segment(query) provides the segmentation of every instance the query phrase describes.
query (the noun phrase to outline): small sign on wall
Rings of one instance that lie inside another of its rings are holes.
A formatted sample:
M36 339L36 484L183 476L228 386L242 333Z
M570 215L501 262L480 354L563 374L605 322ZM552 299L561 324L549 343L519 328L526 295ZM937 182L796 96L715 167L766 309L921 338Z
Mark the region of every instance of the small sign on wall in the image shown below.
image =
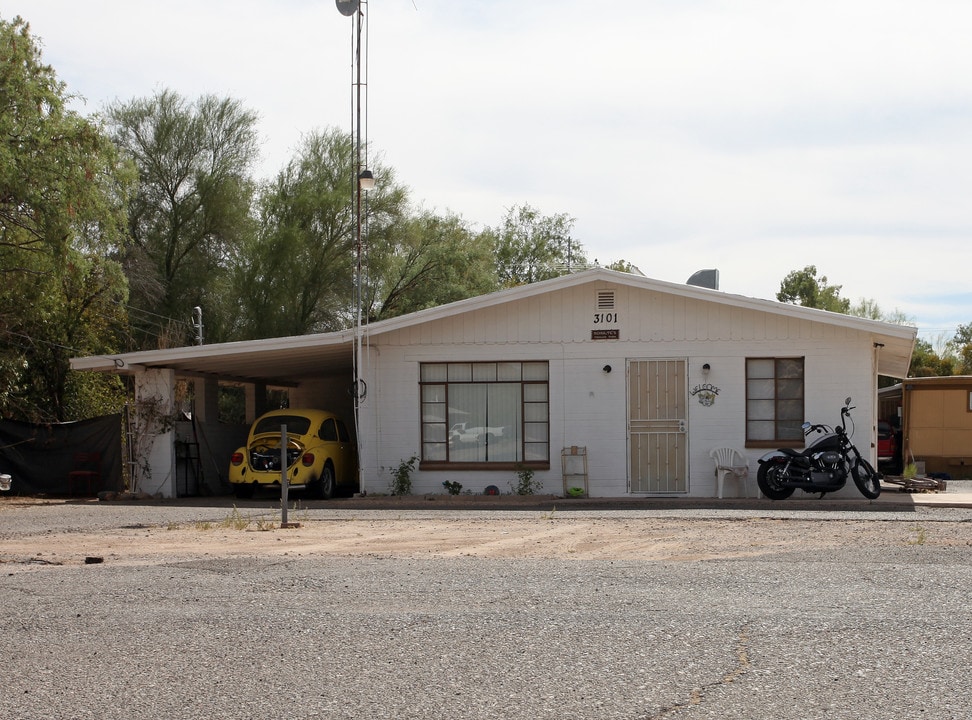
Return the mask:
M619 339L619 329L593 329L591 332L591 340L615 340Z
M716 397L720 392L719 388L713 385L706 383L707 384L698 385L691 390L691 395L697 397L700 404L704 406L713 406Z

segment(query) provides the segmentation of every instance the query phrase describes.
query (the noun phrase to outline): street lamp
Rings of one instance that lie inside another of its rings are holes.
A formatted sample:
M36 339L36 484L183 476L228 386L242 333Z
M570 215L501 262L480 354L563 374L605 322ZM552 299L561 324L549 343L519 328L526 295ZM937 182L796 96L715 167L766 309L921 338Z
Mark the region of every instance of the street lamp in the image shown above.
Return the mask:
M361 171L358 177L359 189L364 192L368 192L374 189L376 181L372 172L368 168Z

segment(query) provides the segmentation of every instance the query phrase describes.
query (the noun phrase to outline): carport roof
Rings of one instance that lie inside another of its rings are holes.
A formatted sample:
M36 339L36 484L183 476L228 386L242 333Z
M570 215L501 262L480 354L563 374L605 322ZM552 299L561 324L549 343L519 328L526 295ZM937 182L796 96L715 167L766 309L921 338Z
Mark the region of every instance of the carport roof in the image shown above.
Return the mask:
M71 360L72 369L83 371L94 371L130 374L146 368L165 368L174 370L180 376L218 378L225 381L255 382L284 386L294 385L306 378L346 373L351 374L353 366L354 331L346 330L339 332L175 348L169 349L77 358Z
M129 374L143 368L168 368L183 376L211 376L230 381L259 382L271 385L294 385L303 379L352 372L355 340L354 329L337 332L187 347L71 359L71 369ZM517 287L416 312L369 325L365 333L371 337L395 330L578 285L606 282L832 325L836 325L868 333L877 348L878 374L899 378L906 378L917 332L916 328L722 292L696 286L665 282L637 275L597 268L550 280Z

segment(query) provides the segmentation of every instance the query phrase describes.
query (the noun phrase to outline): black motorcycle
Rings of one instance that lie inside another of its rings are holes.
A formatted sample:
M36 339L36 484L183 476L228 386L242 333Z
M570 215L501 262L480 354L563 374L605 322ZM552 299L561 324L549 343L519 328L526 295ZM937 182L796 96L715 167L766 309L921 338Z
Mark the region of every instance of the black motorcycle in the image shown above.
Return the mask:
M881 493L880 475L860 453L851 441L855 428L849 412L854 408L850 406L851 398L847 398L841 410L841 425L836 427L806 422L801 426L806 438L815 432L821 436L813 441L802 451L786 448L775 450L759 458L758 485L763 495L774 500L782 500L791 496L796 488L809 493L820 493L821 499L826 493L840 490L845 484L849 473L857 487L866 498L875 500ZM848 435L846 424L847 418L851 418L851 430Z

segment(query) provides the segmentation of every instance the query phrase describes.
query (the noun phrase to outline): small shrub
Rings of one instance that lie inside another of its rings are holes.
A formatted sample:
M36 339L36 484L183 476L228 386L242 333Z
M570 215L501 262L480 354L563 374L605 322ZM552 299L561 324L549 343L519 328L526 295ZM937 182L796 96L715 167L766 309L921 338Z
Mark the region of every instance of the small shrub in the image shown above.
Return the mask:
M568 497L575 498L582 498L585 496L585 492L583 488L577 487L570 487L567 491Z
M410 495L412 490L411 485L411 474L414 470L415 466L418 461L418 457L414 455L407 460L402 460L397 468L392 469L393 480L390 494L398 496Z
M463 487L461 483L454 481L445 481L442 483L450 495L459 495Z
M276 528L276 522L273 517L267 516L269 517L259 517L256 521L256 529L261 532L267 532Z
M915 535L914 539L908 541L908 545L925 545L927 538L927 531L922 525L916 525L913 529Z
M542 484L534 479L535 470L521 465L517 467L516 473L518 481L515 486L510 485L513 493L519 495L534 495L540 488Z
M234 506L231 514L222 520L219 527L226 529L245 530L250 525L250 520L242 515L238 509Z

